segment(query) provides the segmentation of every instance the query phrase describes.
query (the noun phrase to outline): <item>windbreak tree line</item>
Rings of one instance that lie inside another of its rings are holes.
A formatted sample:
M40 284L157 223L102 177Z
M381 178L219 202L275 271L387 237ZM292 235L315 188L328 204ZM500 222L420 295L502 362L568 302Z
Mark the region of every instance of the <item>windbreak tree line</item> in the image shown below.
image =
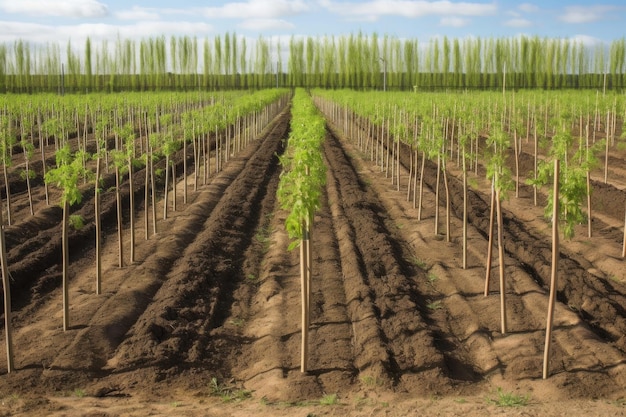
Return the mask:
M21 40L0 44L0 92L29 93L35 92L150 91L156 90L235 89L286 87L414 90L419 89L498 89L539 88L545 89L584 88L623 90L626 79L626 38L591 47L575 40L532 37L459 39L446 37L420 41L416 38L402 39L387 35L357 33L345 36L293 37L287 43L260 36L256 40L227 33L210 38L164 36L135 40L118 38L115 42L102 41L94 44L89 37L83 46L69 42L63 49L57 42L40 45Z

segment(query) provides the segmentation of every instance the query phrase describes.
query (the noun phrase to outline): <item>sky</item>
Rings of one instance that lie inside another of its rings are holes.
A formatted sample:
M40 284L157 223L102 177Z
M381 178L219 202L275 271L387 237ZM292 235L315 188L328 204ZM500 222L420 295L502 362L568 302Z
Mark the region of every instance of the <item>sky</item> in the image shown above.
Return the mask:
M461 38L472 37L490 38L513 37L521 35L579 40L587 44L612 41L626 36L626 5L622 0L592 1L564 1L548 0L521 2L498 0L487 1L419 0L371 0L365 1L343 0L239 0L235 1L165 0L0 0L0 42L12 43L18 39L45 44L49 42L83 44L88 35L93 41L122 38L139 39L164 35L183 35L196 36L201 39L223 34L227 32L251 38L274 37L341 35L358 34L370 35L375 32L381 35L385 34L402 39L411 38L425 41L437 37Z

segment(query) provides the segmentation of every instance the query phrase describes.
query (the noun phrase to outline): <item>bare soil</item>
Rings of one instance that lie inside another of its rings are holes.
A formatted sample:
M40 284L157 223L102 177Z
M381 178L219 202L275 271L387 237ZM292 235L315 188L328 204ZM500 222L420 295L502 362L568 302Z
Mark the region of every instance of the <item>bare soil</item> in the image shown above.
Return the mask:
M275 197L281 168L276 155L281 154L288 134L289 108L284 109L254 142L193 190L190 182L187 203L182 204L183 182L179 181L177 210L157 222L158 232L144 239L142 170L134 178L138 201L136 262L119 268L114 194L103 194L104 252L103 294L95 295L93 193L86 185L84 202L75 209L88 221L84 228L71 234L70 330L63 332L60 279L60 208L45 205L42 183L35 184L35 215L30 217L25 191L12 183L14 224L6 227L14 306L13 318L16 371L7 375L5 363L0 364L0 415L101 416L294 416L516 415L537 416L626 415L626 269L620 257L624 194L620 184L626 177L619 169L612 170L609 185L595 183L594 237L586 239L583 225L574 240L563 243L550 379L541 379L551 251L548 226L541 207L534 207L530 186L504 203L508 320L508 333L500 334L500 300L495 259L488 296L484 296L489 200L483 174L473 178L470 193L468 269L461 267L462 193L458 167L450 166L449 184L452 198L451 241L446 242L442 194L439 233L434 233L436 167L427 164L422 220L407 195L408 170L401 168L400 187L364 156L331 122L323 150L329 171L322 206L315 218L312 242L314 252L309 372L300 373L300 291L298 250L288 251L289 239L284 229L285 211L280 209ZM528 401L521 407L503 407L508 398ZM125 221L124 243L128 249L129 231ZM123 187L125 208L130 190ZM533 161L524 154L525 168Z

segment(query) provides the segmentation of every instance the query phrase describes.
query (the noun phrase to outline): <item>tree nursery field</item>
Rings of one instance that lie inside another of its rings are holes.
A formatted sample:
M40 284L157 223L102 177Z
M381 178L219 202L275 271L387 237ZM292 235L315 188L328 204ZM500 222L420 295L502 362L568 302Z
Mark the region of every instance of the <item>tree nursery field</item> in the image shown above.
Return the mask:
M0 415L99 416L135 415L286 416L522 415L537 416L626 415L626 269L624 265L626 163L622 126L626 109L623 95L560 91L440 93L270 89L257 91L101 94L78 96L31 95L9 96L0 108L3 270L5 294L0 369Z

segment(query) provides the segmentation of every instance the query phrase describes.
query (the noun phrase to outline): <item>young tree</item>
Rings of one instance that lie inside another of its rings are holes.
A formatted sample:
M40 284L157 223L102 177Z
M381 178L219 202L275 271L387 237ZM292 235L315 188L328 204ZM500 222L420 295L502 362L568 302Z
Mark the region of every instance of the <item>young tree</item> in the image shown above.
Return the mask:
M45 182L54 184L62 190L61 205L63 210L62 229L62 269L63 303L63 330L66 331L69 327L69 292L68 288L69 256L68 231L69 226L72 225L77 228L82 227L82 219L78 216L69 216L70 207L82 200L82 195L78 187L79 179L85 175L89 175L91 172L85 172L83 165L83 158L82 151L76 152L73 156L69 144L65 144L62 148L57 151L56 156L57 167L47 172L45 178Z

